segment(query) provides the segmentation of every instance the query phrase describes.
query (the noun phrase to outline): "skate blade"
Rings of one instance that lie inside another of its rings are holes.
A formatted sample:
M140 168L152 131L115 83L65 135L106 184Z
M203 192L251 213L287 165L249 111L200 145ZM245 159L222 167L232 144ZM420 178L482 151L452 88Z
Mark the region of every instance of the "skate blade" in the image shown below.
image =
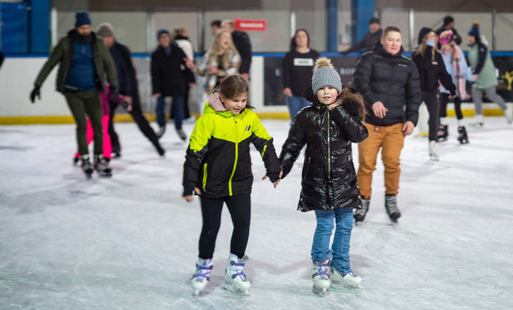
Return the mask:
M439 156L431 155L430 154L430 159L433 161L439 161L440 159L440 157Z
M243 290L238 288L231 284L227 283L226 282L223 286L224 289L228 291L236 294L242 296L249 296L249 290Z
M320 297L324 297L327 293L327 288L322 288L315 285L314 284L312 290L314 294L320 296Z
M343 283L333 283L331 287L332 290L339 291L359 291L361 288L360 284L356 285L351 285Z

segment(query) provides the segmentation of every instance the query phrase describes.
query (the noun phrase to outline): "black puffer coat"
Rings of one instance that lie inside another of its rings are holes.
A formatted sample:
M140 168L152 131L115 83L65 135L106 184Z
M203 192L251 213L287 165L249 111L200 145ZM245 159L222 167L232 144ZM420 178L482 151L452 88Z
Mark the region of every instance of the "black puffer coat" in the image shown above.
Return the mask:
M421 101L421 92L419 80L419 74L416 66L411 59L402 55L403 49L395 55L386 52L381 44L378 44L374 50L363 54L357 64L354 76L354 85L357 91L362 94L368 114L367 113L365 122L379 126L389 126L410 121L416 126L418 119L418 111ZM388 110L384 118L379 118L372 112L372 106L376 101L381 101Z
M289 173L302 149L306 143L305 160L302 173L302 189L298 209L304 212L312 210L331 210L344 207L350 207L357 208L359 192L353 160L352 147L351 142L357 143L362 141L368 136L368 132L359 115L359 107L358 100L362 101L361 97L348 88L344 88L339 98L344 102L329 112L326 105L319 102L317 98L310 89L305 97L313 104L301 110L297 115L282 149L280 161L284 177Z
M151 54L151 72L152 78L153 94L159 93L163 96L178 96L185 95L186 91L186 86L192 73L189 69L185 67L185 61L183 60L186 56L182 49L178 47L175 43L171 43L171 53L167 56L165 49L159 45L157 49ZM182 66L187 69L182 70Z

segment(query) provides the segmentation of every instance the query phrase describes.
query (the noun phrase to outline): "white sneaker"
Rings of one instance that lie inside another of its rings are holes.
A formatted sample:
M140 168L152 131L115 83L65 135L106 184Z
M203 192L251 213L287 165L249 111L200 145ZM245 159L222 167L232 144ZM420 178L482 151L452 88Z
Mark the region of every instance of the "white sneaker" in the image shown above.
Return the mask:
M505 111L505 113L508 124L511 124L513 121L513 111L511 107L507 107Z
M196 272L193 276L191 280L191 285L194 290L193 296L198 296L201 291L204 290L210 279L209 275L213 267L212 264L212 259L203 259L199 258L196 264Z
M226 267L225 272L225 279L224 288L232 292L239 294L245 295L249 295L249 291L251 284L247 278L243 271L245 264L249 258L246 256L240 259L234 254L230 254Z
M333 287L338 286L344 286L357 287L361 284L362 280L363 279L359 276L355 276L352 271L348 273L343 276L339 271L333 268L331 270L331 279L333 283Z
M437 148L436 141L435 142L434 140L429 142L429 154L431 159L437 161L440 159L439 153Z

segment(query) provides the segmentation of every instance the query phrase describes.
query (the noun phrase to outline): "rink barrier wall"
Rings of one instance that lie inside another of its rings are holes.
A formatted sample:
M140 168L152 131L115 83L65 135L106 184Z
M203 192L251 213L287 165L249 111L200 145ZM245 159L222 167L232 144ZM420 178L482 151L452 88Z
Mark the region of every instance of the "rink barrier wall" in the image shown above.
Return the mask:
M0 125L57 124L69 124L74 122L63 96L55 90L55 80L57 69L52 70L41 90L42 98L34 104L30 103L29 96L35 77L49 55L39 54L37 55L8 55L0 69ZM255 107L255 112L261 119L289 119L289 115L282 92L281 75L281 61L286 53L254 53L252 62L250 103ZM155 101L151 96L151 82L149 72L150 54L133 54L134 64L137 70L143 111L149 121L155 121L154 111ZM503 77L497 91L509 102L513 102L513 92L510 87L513 80L513 52L497 52L492 54L499 70L499 75ZM335 67L339 71L344 85L352 86L352 77L358 54L350 54L350 57L344 57L337 53L321 53L322 56L330 57ZM195 87L191 93L191 103L194 99L196 103L190 104L192 117L199 117L205 103L196 99L201 97L199 87ZM494 103L484 103L483 112L484 116L504 116L503 111ZM132 118L122 109L118 109L114 119L115 122L133 122ZM472 103L464 102L462 106L464 117L474 117L474 107ZM453 105L449 104L448 117L455 117ZM197 85L201 85L202 81L198 78ZM202 56L197 54L198 58Z

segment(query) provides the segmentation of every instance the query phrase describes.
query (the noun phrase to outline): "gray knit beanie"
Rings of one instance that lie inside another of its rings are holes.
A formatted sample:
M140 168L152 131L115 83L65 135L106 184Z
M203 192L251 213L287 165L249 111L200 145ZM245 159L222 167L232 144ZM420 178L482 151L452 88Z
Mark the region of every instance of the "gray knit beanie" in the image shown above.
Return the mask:
M105 37L114 37L114 30L111 24L109 23L103 23L99 25L97 30L96 33L98 36Z
M330 60L325 57L320 57L316 61L312 78L312 89L315 94L320 88L328 85L333 87L338 90L338 94L340 94L342 90L342 84L340 76L337 72L332 65Z

